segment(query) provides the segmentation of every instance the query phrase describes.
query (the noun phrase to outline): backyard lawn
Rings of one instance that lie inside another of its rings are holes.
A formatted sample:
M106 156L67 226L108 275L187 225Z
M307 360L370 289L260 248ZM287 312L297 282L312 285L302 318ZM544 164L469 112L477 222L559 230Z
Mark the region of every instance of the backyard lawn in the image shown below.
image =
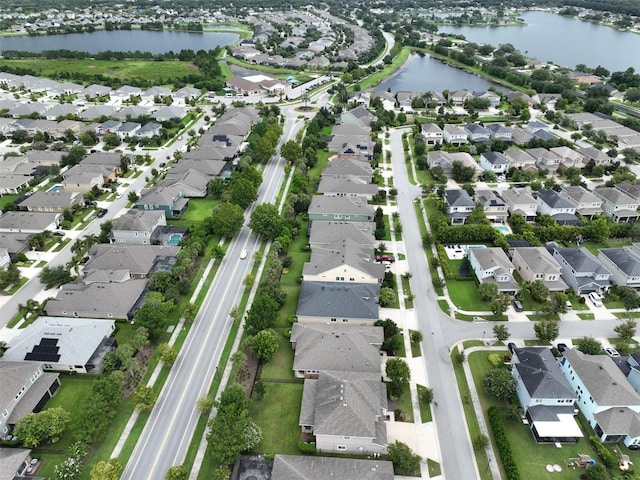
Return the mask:
M475 311L490 312L489 305L481 300L476 282L474 281L467 281L447 280L446 283L449 294L454 304L460 309L468 311Z
M593 458L600 460L585 437L576 444L563 444L561 449L552 444L537 444L528 426L519 421L512 420L505 415L504 419L507 433L516 463L522 478L546 478L547 474L544 467L548 464L558 464L562 466L564 471L560 473L554 473L553 478L560 479L575 480L579 476L576 471L565 468L567 459L577 457L579 453L589 455ZM508 411L505 402L496 399L486 394L482 388L482 379L484 375L491 367L487 357L494 352L503 355L509 354L506 350L497 352L491 351L478 351L469 355L468 360L479 397L486 415L488 407L495 405L504 412ZM586 437L592 432L583 432Z
M302 399L303 383L277 383L265 381L265 394L263 400L252 400L250 404L250 415L258 426L262 429L263 437L262 441L253 451L265 454L299 454L298 443L300 436L299 415Z
M193 198L189 199L189 205L187 210L183 217L186 220L192 222L201 222L205 220L211 215L214 208L222 202L209 196L205 198Z
M284 380L294 380L293 366L294 352L288 339L284 337L284 332L288 331L288 327L285 329L281 328L275 329L278 334L279 348L276 354L272 360L266 364L262 366L260 378L263 380L271 380L275 379Z

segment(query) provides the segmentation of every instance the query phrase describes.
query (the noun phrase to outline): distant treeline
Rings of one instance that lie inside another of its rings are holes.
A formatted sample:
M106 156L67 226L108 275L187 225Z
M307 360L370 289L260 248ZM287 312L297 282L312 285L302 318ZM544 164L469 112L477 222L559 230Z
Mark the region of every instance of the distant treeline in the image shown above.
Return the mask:
M196 61L202 62L203 58L211 58L215 59L220 53L220 47L216 47L215 49L206 51L202 50L195 51L190 49L183 49L177 53L172 51L156 54L146 51L128 51L124 52L107 50L96 53L63 49L53 50L45 50L40 52L36 52L13 50L5 50L1 53L5 59L26 59L31 58L54 59L87 59L115 61L128 60L179 61L187 61L196 63L199 66Z

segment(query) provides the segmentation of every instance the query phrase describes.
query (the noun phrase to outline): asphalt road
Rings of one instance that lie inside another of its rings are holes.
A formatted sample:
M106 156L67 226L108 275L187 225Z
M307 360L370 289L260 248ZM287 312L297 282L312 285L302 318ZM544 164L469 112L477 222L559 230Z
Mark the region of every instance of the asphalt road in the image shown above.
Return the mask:
M212 381L232 324L230 311L239 304L244 289L243 280L251 270L253 263L253 255L260 243L246 225L232 241L223 260L170 374L121 478L123 480L162 479L170 466L182 464L200 413L196 407L197 399L206 394ZM263 181L256 204L275 201L284 178L284 161L277 155L269 163L263 172ZM282 142L291 139L303 123L296 120L292 113L285 122ZM246 260L240 260L240 254L245 247L250 253ZM253 206L245 216L248 222Z
M419 227L414 208L414 201L422 196L421 188L410 183L404 158L400 131L394 129L390 136L390 146L392 153L394 184L398 190L397 205L403 227L403 238L406 247L409 269L412 274L411 282L414 295L414 303L423 337L424 359L429 385L434 391L434 398L438 405L433 409L441 455L441 464L445 478L456 480L479 478L474 455L465 422L463 410L450 357L450 347L463 340L483 338L493 340L493 323L474 323L452 319L442 312L436 300L426 255L420 253L423 249ZM616 321L565 322L560 323L560 339L569 339L589 335L602 338L615 336L613 331ZM512 339L535 338L532 322L510 322L508 326Z

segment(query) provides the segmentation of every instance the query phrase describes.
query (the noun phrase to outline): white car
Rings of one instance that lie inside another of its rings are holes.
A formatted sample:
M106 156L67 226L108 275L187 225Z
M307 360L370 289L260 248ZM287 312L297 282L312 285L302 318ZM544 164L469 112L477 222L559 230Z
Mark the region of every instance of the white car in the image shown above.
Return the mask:
M603 305L602 298L599 294L595 292L591 292L588 296L589 298L596 307L602 307Z
M245 259L246 259L248 255L248 251L247 249L243 249L240 255L240 259L244 260Z
M610 347L606 347L602 349L611 357L619 357L621 356L618 351L614 348Z

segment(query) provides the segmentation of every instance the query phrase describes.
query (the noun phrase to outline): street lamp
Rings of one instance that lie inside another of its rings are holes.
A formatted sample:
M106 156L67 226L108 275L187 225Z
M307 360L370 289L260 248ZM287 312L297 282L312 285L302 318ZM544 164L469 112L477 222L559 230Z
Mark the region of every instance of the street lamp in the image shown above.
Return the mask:
M483 331L482 340L483 346L484 344L484 342L485 334L487 332Z

